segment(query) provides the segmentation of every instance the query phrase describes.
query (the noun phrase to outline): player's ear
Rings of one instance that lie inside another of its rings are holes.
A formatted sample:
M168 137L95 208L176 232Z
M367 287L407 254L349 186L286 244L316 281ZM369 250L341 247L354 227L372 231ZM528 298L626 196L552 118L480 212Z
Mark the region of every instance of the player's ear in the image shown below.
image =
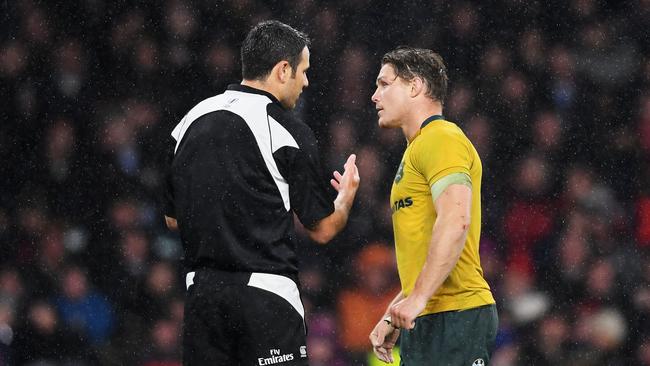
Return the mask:
M414 77L410 82L410 95L411 97L415 97L424 92L425 92L425 87L426 87L422 78L418 77Z

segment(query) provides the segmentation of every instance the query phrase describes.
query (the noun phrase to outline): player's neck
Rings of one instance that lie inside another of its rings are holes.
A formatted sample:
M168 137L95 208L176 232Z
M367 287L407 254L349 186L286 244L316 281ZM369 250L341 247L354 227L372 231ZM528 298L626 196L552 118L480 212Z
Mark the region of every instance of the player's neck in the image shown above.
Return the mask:
M438 102L434 102L414 106L402 126L403 133L409 143L415 138L423 122L428 118L434 115L442 115L442 105Z

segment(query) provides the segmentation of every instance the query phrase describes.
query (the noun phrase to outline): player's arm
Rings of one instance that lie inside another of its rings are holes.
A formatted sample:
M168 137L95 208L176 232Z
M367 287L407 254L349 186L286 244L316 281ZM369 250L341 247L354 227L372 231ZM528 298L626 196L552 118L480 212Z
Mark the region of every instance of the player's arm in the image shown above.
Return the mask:
M409 296L393 305L390 310L392 324L401 328L412 329L414 325L414 320L424 309L427 302L444 282L456 264L464 247L470 222L470 215L472 195L471 182L467 174L457 173L450 178L457 181L448 185L444 184L442 189L434 183L432 190L437 216L433 229L426 260L412 292Z
M167 228L173 231L177 231L178 229L177 219L165 215L165 221Z
M333 174L334 178L330 180L332 185L339 193L334 201L334 212L319 221L311 228L306 228L311 239L318 243L323 244L328 242L345 227L359 185L360 179L357 167L355 163L356 157L353 153L347 160L344 166L344 173L340 174L337 170Z

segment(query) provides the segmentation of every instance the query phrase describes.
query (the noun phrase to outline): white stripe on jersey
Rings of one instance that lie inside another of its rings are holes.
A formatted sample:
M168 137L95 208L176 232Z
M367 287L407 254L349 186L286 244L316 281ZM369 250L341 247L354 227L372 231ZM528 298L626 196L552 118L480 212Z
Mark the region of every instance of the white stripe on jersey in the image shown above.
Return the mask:
M266 106L272 102L267 96L229 90L222 94L206 99L199 103L186 114L181 121L174 129L171 135L176 141L175 154L183 137L193 122L205 114L220 110L228 110L240 116L252 131L265 163L281 195L286 211L290 210L289 186L285 178L280 173L272 154L283 146L299 147L293 136L281 125L266 113Z

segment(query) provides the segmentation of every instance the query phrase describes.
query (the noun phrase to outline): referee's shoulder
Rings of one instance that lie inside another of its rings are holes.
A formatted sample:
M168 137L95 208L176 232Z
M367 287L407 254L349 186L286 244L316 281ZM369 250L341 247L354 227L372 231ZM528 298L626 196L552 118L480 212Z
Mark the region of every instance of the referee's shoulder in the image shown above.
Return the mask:
M308 139L314 138L314 134L311 128L303 121L291 110L287 110L274 103L268 105L267 112L273 118L292 134L297 139L309 138Z
M276 103L269 103L267 106L267 113L272 117L282 124L287 123L298 124L303 122L297 117L293 111L285 109Z

